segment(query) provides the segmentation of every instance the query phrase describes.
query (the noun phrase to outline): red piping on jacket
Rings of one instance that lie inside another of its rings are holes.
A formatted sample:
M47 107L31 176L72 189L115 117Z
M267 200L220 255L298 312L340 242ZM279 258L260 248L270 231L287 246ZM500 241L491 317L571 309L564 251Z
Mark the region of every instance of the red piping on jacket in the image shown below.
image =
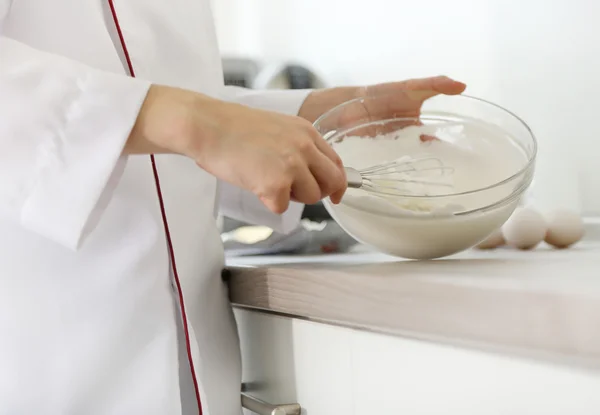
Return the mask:
M165 206L161 190L158 170L154 155L150 155L153 172L165 231L167 243L175 280L178 292L185 336L187 353L192 375L196 398L199 411L199 415L203 415L198 383L193 362L187 317L185 309L183 293L177 270L175 259L173 246L168 224ZM115 7L112 0L108 0L115 25L125 57L130 76L135 78L135 74L128 50L119 22Z

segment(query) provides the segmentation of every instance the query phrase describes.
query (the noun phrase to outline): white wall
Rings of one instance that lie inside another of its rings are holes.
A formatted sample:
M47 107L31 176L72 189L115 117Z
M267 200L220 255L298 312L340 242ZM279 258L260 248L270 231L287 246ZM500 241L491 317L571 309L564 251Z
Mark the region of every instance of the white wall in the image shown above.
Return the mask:
M370 83L440 74L447 74L468 83L468 94L491 100L514 111L528 122L540 141L540 153L533 195L544 208L562 205L581 206L586 213L600 214L600 167L596 167L600 152L600 122L593 121L600 112L600 0L428 0L412 1L385 0L213 0L223 54L299 61L319 72L333 85ZM580 186L581 192L573 193Z

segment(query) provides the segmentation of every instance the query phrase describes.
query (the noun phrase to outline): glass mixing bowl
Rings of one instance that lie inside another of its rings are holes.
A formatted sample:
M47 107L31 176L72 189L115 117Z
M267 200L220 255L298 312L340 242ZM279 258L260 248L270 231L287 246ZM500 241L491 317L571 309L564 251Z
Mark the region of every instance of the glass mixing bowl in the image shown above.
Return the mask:
M327 112L314 123L315 127L341 157L345 166L360 169L370 165L389 161L403 155L403 140L414 139L416 133L423 142L423 151L427 152L432 136L436 139L435 146L446 145L459 149L472 157L485 148L488 142L510 146L520 156L503 159L503 154L498 152L496 159L501 161L493 172L485 164L472 173L474 185L470 188L453 189L422 194L408 192L399 194L390 199L369 195L363 190L349 189L340 204L334 205L327 199L322 202L330 214L344 230L360 242L385 253L410 259L432 259L451 255L475 246L504 224L518 205L521 197L532 182L537 151L537 142L529 127L518 117L507 110L484 100L464 95L452 96L439 95L426 91L401 92L395 96L376 96L356 99L338 106ZM349 138L369 141L361 142L362 154L345 152L344 141ZM426 210L401 208L397 206L429 206ZM479 177L494 177L487 182Z

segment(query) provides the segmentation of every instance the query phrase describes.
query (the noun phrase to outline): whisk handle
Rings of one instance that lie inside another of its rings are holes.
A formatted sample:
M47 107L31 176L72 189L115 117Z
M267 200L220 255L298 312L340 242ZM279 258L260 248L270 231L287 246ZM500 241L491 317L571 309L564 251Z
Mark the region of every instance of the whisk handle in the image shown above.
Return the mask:
M348 187L358 189L362 187L363 185L363 179L359 171L353 168L347 167L345 167L345 170L347 178Z

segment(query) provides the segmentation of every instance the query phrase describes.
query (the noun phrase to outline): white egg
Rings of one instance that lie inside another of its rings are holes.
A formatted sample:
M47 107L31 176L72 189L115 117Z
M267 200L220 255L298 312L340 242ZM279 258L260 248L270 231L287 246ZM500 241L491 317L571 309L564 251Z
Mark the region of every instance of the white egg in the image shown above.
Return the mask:
M483 241L479 243L476 247L479 249L492 249L496 248L505 244L504 236L501 229L497 229Z
M558 248L567 248L580 240L584 234L584 226L581 216L575 212L567 210L556 210L547 215L546 219L547 219L548 228L545 237L545 242Z
M534 249L545 237L547 228L545 220L541 213L532 208L518 208L503 226L502 231L505 240L508 245L520 249Z

